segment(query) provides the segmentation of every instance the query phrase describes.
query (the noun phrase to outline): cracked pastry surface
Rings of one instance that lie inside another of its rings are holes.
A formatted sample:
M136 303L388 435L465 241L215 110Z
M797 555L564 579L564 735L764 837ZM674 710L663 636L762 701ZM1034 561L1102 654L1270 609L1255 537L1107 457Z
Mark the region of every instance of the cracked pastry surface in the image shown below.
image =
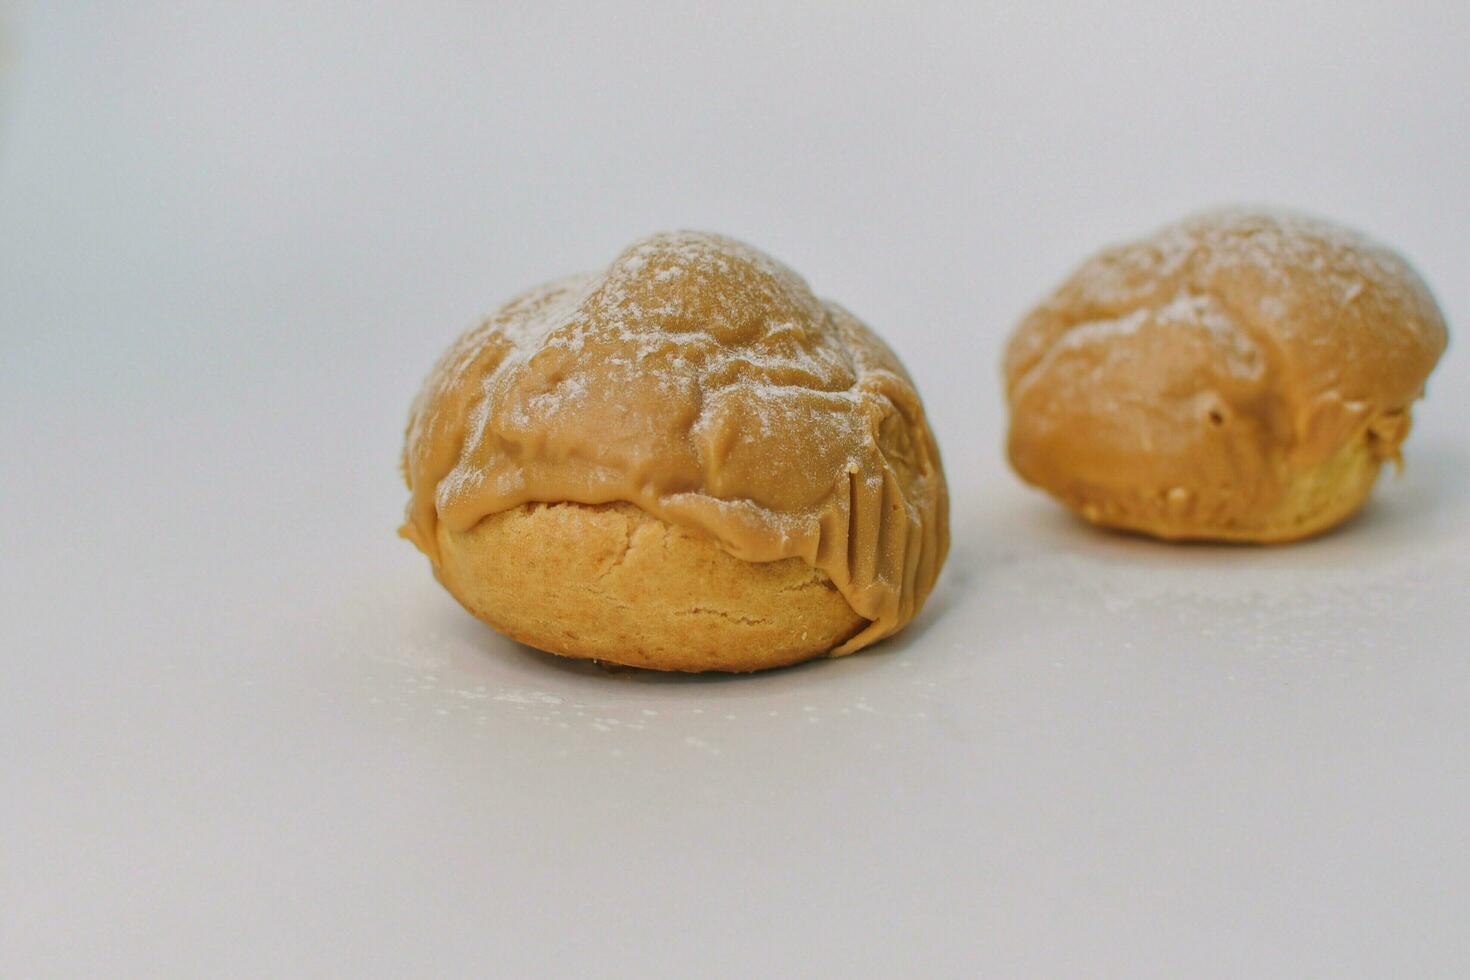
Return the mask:
M1397 461L1410 426L1410 408L1448 342L1444 319L1426 285L1399 255L1352 231L1300 214L1232 209L1196 215L1141 240L1110 248L1089 259L1022 321L1006 347L1004 372L1010 409L1009 456L1015 471L1094 523L1175 539L1289 541L1321 532L1347 518L1367 499L1383 461Z
M411 496L403 534L429 557L439 579L471 612L521 641L559 654L662 669L750 670L861 649L901 628L921 609L948 551L947 496L939 455L915 388L893 352L851 313L815 297L796 273L747 245L703 232L655 234L627 248L602 272L557 281L522 294L456 343L430 375L412 410L402 461ZM626 563L605 567L593 558L625 538L645 546L629 549Z

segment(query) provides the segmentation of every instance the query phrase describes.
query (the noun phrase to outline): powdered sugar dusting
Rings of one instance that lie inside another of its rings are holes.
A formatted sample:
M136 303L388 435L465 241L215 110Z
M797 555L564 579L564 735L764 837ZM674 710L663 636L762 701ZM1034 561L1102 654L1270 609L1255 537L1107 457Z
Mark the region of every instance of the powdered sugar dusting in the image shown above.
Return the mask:
M850 429L807 411L792 414L806 403L788 395L816 391L843 405L831 415L844 416L867 395L857 388L858 365L835 331L810 329L829 315L793 271L760 252L730 240L694 231L657 235L626 250L602 277L570 277L529 292L508 305L481 339L488 343L503 337L513 345L496 368L481 378L482 397L471 412L464 456L437 488L439 506L480 488L483 477L472 450L485 442L493 415L500 424L528 431L551 424L604 387L653 385L672 400L694 387L701 393L702 410L689 427L697 441L726 424L719 409L726 406L742 415L740 442L779 448L784 442L776 438L786 426L803 426L809 435L849 441ZM507 386L523 382L529 358L558 357L563 366L549 387L526 391L523 397L505 398ZM675 281L694 287L684 290L655 288ZM590 342L598 347L597 355L583 358ZM755 273L736 277L737 265ZM627 353L604 357L610 347ZM461 360L474 361L472 349Z
M1142 307L1119 317L1083 323L1066 333L1053 349L1056 355L1092 347L1109 349L1113 357L1124 356L1133 348L1117 345L1117 341L1135 336L1149 328L1178 329L1198 331L1223 355L1219 366L1229 373L1246 380L1261 378L1265 365L1258 347L1216 299L1209 296L1181 292L1159 307Z
M1066 339L1073 347L1133 334L1154 322L1211 330L1230 352L1243 353L1248 345L1271 353L1324 385L1338 384L1343 373L1326 363L1331 356L1350 365L1367 365L1385 351L1400 358L1389 374L1414 377L1426 352L1444 348L1444 321L1423 282L1397 254L1357 232L1318 218L1289 211L1229 208L1199 214L1169 226L1144 239L1108 248L1083 264L1059 289L1040 305L1014 337L1007 354L1007 373L1013 388L1039 366L1048 349ZM1235 366L1254 373L1258 358L1248 357ZM1413 393L1395 391L1385 400L1396 403ZM1371 382L1360 378L1357 388L1365 391Z

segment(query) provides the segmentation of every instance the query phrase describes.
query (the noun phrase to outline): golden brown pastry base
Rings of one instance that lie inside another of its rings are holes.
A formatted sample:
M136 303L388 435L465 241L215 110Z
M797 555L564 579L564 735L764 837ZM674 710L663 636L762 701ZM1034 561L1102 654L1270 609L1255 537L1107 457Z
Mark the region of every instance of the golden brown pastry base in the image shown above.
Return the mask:
M1354 443L1320 465L1307 468L1291 479L1281 500L1250 523L1212 521L1210 514L1198 514L1191 508L1192 496L1182 488L1129 499L1118 495L1115 490L1090 492L1084 487L1060 499L1092 524L1174 541L1214 541L1269 544L1288 543L1321 534L1350 517L1369 497L1382 461L1366 443Z
M538 503L491 515L464 533L438 525L439 580L472 614L519 642L559 655L659 670L746 672L787 665L822 656L867 625L823 574L797 558L758 564L734 558L708 538L666 523L627 503L596 505Z

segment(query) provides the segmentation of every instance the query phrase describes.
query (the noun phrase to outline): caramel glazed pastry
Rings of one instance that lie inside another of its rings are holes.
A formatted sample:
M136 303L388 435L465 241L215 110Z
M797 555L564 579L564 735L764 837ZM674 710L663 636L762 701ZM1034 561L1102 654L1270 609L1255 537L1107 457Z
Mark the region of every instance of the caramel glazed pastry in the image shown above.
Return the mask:
M816 298L798 275L750 246L707 233L658 234L630 246L600 273L555 281L522 294L456 343L433 370L412 410L402 464L411 495L403 534L428 556L438 579L471 613L518 641L564 656L663 670L753 671L858 650L898 631L921 610L948 550L947 491L938 451L913 382L886 344L842 307Z
M1003 365L1010 409L1009 458L1018 473L1094 523L1169 539L1286 542L1319 533L1346 519L1367 499L1383 461L1397 462L1410 426L1410 408L1447 343L1446 323L1425 284L1400 255L1329 222L1293 214L1227 210L1198 215L1138 241L1108 249L1089 260L1024 319L1010 340Z

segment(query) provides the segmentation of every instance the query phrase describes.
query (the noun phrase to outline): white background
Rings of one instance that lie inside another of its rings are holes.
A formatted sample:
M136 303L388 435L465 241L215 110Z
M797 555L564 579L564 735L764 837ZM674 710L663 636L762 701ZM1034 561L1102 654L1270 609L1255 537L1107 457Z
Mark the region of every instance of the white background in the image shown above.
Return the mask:
M1361 227L1404 250L1436 289L1452 326L1470 324L1470 7L1463 3L1004 4L76 3L7 8L0 75L0 972L7 976L1463 976L1470 972L1470 643L1465 351L1453 345L1419 410L1403 479L1385 478L1369 511L1338 534L1290 549L1171 547L1090 532L1014 479L1004 464L997 353L1015 318L1089 251L1201 207L1240 200L1297 206ZM669 225L722 230L771 251L886 334L921 383L952 479L955 550L930 608L902 637L848 659L738 680L609 675L504 642L458 609L395 530L405 497L395 469L405 411L422 375L453 336L525 285L606 262L628 240Z

